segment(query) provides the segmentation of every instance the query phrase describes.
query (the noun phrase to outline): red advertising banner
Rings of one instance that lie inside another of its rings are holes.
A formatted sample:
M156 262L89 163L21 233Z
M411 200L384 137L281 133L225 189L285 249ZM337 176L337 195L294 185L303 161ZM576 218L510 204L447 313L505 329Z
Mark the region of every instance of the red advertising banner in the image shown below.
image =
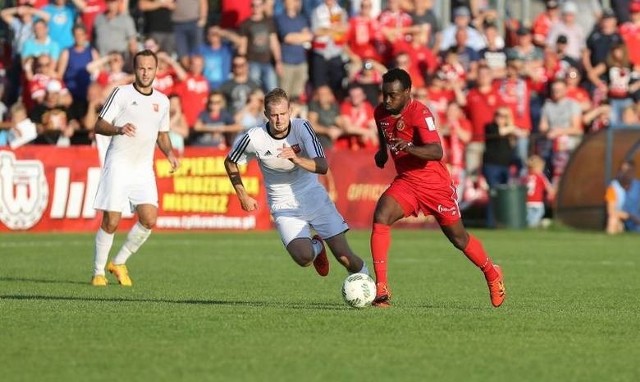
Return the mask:
M30 145L13 150L0 150L0 232L20 230L37 231L94 231L99 228L101 216L93 208L93 201L100 177L100 168L97 149L86 146L78 146L66 148ZM223 163L227 152L202 148L187 148L182 159L181 168L174 174L169 174L169 162L158 152L156 156L155 167L159 192L159 214L156 229L271 229L270 218L258 165L255 161L241 168L244 184L250 194L257 199L261 207L254 213L248 213L242 210L227 176ZM128 229L135 221L129 210L125 212L119 229Z
M0 232L15 231L66 231L71 232L96 231L100 224L101 214L93 209L93 202L100 176L100 168L97 149L86 146L59 147L27 145L15 150L0 149ZM159 213L156 230L264 230L273 228L258 162L252 161L246 166L241 166L243 181L249 193L259 201L259 209L253 213L243 211L226 174L223 163L227 152L207 148L187 147L181 159L181 167L175 174L169 174L170 165L159 151L154 162L159 193ZM375 167L372 151L327 150L330 170L328 174L320 177L347 223L354 229L370 229L376 202L396 174L391 160L382 170ZM405 227L423 227L429 220L421 217L405 219L397 225ZM134 214L125 210L119 230L129 229L135 222Z

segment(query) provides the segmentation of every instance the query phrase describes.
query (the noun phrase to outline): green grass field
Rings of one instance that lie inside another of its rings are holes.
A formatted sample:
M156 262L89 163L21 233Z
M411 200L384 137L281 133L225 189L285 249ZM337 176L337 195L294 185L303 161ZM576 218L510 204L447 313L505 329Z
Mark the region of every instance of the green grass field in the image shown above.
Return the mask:
M504 270L508 297L502 308L492 309L482 274L437 231L395 231L389 263L390 281L395 296L393 309L351 309L341 301L340 286L347 273L333 260L329 277L319 278L311 268L300 269L289 259L275 233L155 233L128 264L135 286L123 289L111 278L108 288L91 287L93 235L29 234L0 235L0 381L364 381L640 381L640 237L631 235L608 237L604 234L563 231L474 231ZM371 264L366 230L348 234L352 247ZM112 254L125 236L118 233Z

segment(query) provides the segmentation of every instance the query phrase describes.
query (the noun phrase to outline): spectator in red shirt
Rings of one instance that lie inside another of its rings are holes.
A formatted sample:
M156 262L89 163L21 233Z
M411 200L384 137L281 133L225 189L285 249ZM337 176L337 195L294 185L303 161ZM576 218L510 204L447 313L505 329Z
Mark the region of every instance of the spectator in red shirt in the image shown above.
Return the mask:
M633 1L630 5L629 10L631 14L631 20L622 24L619 28L619 33L627 46L629 53L629 58L635 67L640 66L640 1Z
M347 42L350 52L362 60L367 59L372 59L377 61L381 61L380 50L381 39L380 28L378 20L371 15L372 5L372 0L362 0L360 4L360 12L349 19L349 30L347 36Z
M404 41L409 41L411 28L413 22L411 16L401 8L400 0L388 0L386 9L382 11L378 18L380 28L384 45L384 52L383 56L386 62L389 62L393 56L395 44Z
M342 103L340 107L340 114L344 123L344 128L343 135L339 137L336 143L336 147L354 150L365 149L372 149L378 147L378 140L377 131L373 117L373 107L367 102L365 93L361 87L357 85L353 85L349 88L348 97Z
M185 79L175 91L182 97L183 109L188 125L192 128L197 120L199 114L205 109L209 92L209 85L207 80L203 75L204 64L203 57L199 55L194 55L190 57L190 63L189 70Z
M498 90L493 83L493 78L491 70L485 66L480 66L478 73L478 80L476 86L469 90L466 99L462 100L462 105L471 123L473 135L467 146L465 155L466 161L466 172L467 174L474 183L480 172L485 145L484 142L485 126L492 121L497 108L502 105L503 101Z
M546 39L552 26L559 21L559 3L555 0L546 0L545 5L546 9L535 18L532 24L533 42L536 45L544 48L546 44Z

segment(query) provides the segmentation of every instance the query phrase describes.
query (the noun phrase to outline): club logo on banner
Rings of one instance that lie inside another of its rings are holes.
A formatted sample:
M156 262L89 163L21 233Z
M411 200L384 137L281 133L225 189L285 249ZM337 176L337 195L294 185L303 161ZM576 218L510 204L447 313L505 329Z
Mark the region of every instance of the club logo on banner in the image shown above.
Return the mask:
M42 161L34 160L16 160L14 153L7 151L0 151L0 220L10 229L28 229L34 226L42 217L48 202L49 190Z

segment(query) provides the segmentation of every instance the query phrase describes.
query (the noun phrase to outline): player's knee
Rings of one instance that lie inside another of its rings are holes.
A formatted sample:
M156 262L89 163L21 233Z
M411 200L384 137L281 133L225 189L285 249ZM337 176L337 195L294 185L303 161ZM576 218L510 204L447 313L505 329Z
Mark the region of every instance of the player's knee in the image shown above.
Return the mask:
M313 262L313 256L305 254L296 254L292 255L293 260L300 266L302 267L306 267L310 266Z
M101 225L101 229L106 232L110 234L113 234L117 229L118 225L118 221L104 219Z
M151 229L155 227L157 218L151 218L153 219L146 218L148 219L140 220L140 224L145 228L150 230Z

